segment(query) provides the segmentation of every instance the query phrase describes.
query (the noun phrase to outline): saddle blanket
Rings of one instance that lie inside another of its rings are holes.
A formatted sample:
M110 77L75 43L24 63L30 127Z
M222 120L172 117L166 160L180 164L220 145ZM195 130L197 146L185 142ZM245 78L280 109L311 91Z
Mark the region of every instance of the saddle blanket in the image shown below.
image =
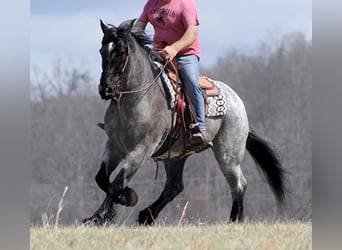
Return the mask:
M225 92L221 93L219 86L215 85L215 81L207 77L200 76L200 81L203 92L205 92L206 113L206 117L210 118L214 118L221 117L225 115L227 111L229 102L226 94L225 96L224 93ZM169 107L172 109L176 104L176 93L174 89L170 79L164 70L161 75L162 82L163 82L166 93L168 96ZM164 67L158 62L154 61L155 65L160 69ZM217 90L213 94L213 89Z

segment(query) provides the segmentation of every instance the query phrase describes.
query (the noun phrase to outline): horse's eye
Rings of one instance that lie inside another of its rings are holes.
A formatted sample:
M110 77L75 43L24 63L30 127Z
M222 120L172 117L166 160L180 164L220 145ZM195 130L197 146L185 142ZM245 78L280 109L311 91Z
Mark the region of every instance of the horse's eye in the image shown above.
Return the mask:
M117 53L118 56L122 56L126 53L124 51L120 51Z

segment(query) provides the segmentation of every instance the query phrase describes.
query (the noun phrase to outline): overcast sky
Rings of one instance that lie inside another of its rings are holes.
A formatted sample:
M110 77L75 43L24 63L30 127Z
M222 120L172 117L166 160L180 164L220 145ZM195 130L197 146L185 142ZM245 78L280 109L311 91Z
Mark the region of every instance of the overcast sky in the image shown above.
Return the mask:
M122 21L138 17L146 1L142 0L102 0L98 1L92 0L75 1L67 0L31 0L31 64L44 69L58 58L76 65L83 65L91 70L95 75L100 73L100 56L98 52L102 36L99 21L100 19L118 26ZM250 49L254 47L261 41L280 39L283 34L300 31L304 33L308 39L312 39L312 0L242 0L238 1L220 0L197 0L200 23L200 38L202 54L201 65L205 67L213 65L219 57L232 48L245 49ZM152 30L149 26L148 33L152 34Z

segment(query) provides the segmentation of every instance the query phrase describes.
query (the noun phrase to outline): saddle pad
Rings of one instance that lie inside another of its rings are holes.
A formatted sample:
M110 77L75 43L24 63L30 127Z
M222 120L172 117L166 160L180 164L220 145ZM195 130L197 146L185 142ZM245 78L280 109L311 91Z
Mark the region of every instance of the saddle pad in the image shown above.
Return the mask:
M227 110L228 102L223 94L219 94L215 96L208 96L207 98L206 113L206 117L213 117L211 118L217 117L221 117L225 115Z
M176 93L174 89L170 80L165 71L163 71L161 75L161 78L164 85L165 91L168 96L168 98L167 99L169 108L171 108L171 109L175 106L176 102L175 95L176 97ZM161 70L163 67L164 66L160 63L156 61L154 61L154 64Z
M228 101L226 96L222 94L219 87L215 83L215 81L207 77L201 76L200 79L200 83L201 87L206 94L205 102L206 106L206 117L210 118L221 117L226 113L228 105ZM168 103L170 108L174 108L176 101L175 97L176 93L168 76L165 71L162 71L161 78L165 89L168 93L169 98L168 99ZM160 69L164 66L158 62L154 61L155 65Z

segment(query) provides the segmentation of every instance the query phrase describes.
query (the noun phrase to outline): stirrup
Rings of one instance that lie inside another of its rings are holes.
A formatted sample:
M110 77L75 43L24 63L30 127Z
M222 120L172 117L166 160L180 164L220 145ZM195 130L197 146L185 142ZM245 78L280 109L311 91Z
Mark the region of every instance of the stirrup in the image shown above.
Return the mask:
M191 134L190 144L193 146L203 145L206 144L206 140L204 135L200 132L195 133Z
M189 126L191 134L190 143L192 146L196 146L203 145L207 144L207 141L205 136L201 131L198 123L192 123L194 124L190 124Z

